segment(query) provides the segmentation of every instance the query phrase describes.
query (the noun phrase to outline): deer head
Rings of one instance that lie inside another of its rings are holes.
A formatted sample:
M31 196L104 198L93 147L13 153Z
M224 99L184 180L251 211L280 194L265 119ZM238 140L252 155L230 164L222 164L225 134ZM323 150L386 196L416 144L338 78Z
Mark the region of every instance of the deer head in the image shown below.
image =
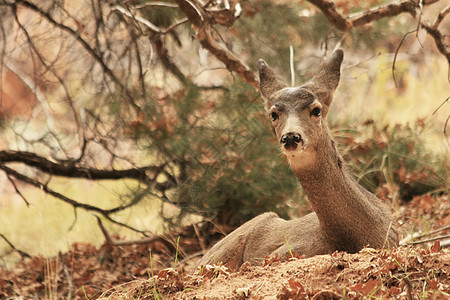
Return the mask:
M268 113L283 153L287 156L289 163L294 171L306 168L317 163L317 153L322 148L330 144L330 138L325 120L327 114L340 78L340 68L343 58L343 50L337 50L320 65L318 70L310 81L298 87L288 87L267 64L264 60L260 59L258 63L258 68L260 80L260 91L265 100L265 108Z

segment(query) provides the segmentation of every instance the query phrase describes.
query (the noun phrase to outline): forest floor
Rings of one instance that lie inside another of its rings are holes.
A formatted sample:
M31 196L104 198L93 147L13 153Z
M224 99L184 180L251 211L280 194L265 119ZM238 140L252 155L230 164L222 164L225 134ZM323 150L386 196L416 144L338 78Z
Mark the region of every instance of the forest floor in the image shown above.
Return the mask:
M197 226L190 226L169 236L149 238L141 243L120 241L109 242L98 248L85 244L74 244L70 251L53 258L33 257L24 258L14 269L0 269L0 299L210 299L362 299L366 298L389 299L450 299L450 255L448 246L450 218L450 200L447 195L436 197L425 195L415 198L397 210L395 217L401 225L401 232L416 233L416 238L430 242L404 246L390 250L378 250L367 248L355 254L339 252L307 258L302 258L295 254L288 258L267 258L261 266L252 266L245 264L235 273L222 266L208 266L194 270L203 242Z

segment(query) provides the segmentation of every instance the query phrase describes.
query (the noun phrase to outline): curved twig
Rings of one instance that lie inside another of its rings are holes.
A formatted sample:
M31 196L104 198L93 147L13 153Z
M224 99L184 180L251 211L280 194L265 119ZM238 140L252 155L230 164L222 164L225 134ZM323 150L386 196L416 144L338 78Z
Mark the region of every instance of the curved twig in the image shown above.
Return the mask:
M408 32L405 34L404 35L400 41L400 42L395 52L392 65L392 74L394 83L396 87L397 89L398 87L395 75L395 66L398 54L401 47L403 43L407 36L411 34L416 32L416 30L414 30L409 32Z

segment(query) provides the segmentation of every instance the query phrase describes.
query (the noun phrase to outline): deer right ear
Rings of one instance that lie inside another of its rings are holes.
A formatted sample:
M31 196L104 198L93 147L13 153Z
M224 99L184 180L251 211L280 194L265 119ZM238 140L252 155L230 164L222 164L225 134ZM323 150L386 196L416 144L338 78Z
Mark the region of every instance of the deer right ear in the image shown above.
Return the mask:
M277 91L287 87L287 84L277 76L273 69L269 67L267 63L263 59L259 59L257 67L258 67L259 76L260 82L260 90L261 94L265 99L265 105L267 110L273 105L271 102L271 95Z

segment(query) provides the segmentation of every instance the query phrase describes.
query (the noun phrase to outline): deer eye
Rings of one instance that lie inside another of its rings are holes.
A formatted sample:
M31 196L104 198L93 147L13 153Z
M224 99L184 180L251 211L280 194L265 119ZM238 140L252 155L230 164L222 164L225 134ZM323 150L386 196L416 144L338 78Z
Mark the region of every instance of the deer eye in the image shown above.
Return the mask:
M268 115L271 117L272 121L276 121L279 117L278 113L274 112L272 112Z
M317 116L317 117L321 115L321 113L322 109L318 107L317 107L313 109L310 114L312 116Z

